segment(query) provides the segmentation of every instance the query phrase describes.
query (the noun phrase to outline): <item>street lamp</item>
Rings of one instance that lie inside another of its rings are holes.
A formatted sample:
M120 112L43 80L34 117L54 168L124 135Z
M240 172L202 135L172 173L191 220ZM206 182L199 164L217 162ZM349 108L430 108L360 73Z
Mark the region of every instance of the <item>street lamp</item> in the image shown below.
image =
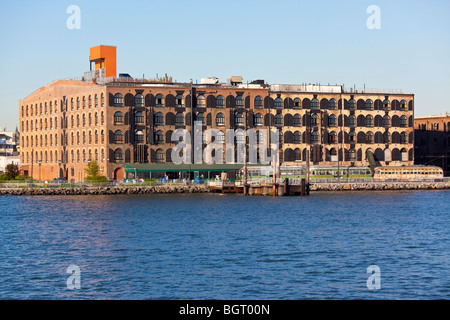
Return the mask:
M41 181L41 166L43 161L41 160L37 161L37 162L39 166L39 181Z

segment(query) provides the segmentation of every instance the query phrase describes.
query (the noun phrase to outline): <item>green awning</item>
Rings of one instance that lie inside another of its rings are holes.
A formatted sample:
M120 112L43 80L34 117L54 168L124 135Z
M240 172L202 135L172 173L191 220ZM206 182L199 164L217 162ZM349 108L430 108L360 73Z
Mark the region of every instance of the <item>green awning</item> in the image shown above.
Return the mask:
M196 171L201 172L232 171L238 171L243 168L244 164L214 164L210 165L206 164L182 164L178 165L171 163L154 163L152 164L127 164L125 167L125 172L133 173L138 172L138 173L145 172L181 172ZM255 165L247 164L248 167L257 166L261 165Z

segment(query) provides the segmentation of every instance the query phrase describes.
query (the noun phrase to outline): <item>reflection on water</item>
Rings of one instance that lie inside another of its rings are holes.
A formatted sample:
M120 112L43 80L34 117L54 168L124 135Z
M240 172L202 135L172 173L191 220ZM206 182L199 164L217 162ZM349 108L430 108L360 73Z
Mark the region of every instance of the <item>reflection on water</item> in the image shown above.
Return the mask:
M231 195L78 196L60 197L1 197L0 266L2 271L0 297L4 299L302 299L423 299L450 298L450 271L448 266L449 248L450 210L449 191L417 191L419 192L316 193L308 197L247 197ZM66 288L67 268L70 264L81 268L81 290L72 291ZM374 264L381 268L381 290L369 291L366 285L368 266Z

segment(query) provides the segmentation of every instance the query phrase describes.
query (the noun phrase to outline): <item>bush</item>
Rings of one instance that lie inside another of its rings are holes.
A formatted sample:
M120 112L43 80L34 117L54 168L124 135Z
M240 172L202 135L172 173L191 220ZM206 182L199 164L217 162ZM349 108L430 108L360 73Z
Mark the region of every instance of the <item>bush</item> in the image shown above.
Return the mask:
M24 181L31 181L31 178L27 176L20 175L18 176L17 176L15 180Z
M99 175L95 176L90 176L86 177L85 181L88 182L109 182L109 180L104 176Z

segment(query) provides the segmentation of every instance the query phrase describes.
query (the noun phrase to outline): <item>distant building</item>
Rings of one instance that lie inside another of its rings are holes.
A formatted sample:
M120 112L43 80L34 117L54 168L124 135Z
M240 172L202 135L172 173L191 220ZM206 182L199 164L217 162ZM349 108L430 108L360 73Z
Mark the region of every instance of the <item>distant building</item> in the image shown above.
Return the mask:
M262 79L245 84L241 76L232 76L222 83L215 77L202 79L201 84L172 82L169 78L149 80L120 76L115 78L115 50L109 48L91 50L91 63L95 61L95 68L76 81L57 81L39 89L19 102L22 153L21 157L22 171L34 177L49 180L60 177L68 180L81 181L85 178L85 168L90 160L96 160L100 164L101 173L112 179L120 180L124 178L126 167L139 167L140 172L155 172L155 168L171 162L171 153L175 143L171 141L171 135L174 130L183 128L192 131L194 121L203 121L203 130L211 128L220 130L225 135L227 129L278 129L280 134L280 162L285 165L305 165L308 157L312 165L369 166L369 158L381 165L413 165L413 149L414 95L397 90L375 89L347 89L339 85L268 85Z
M415 118L415 163L418 164L439 166L439 167L443 168L445 176L450 176L450 113L445 113L440 115L424 116Z
M6 167L10 164L14 164L19 165L20 160L19 156L18 143L18 133L16 129L16 132L12 132L0 131L0 172L6 172Z

